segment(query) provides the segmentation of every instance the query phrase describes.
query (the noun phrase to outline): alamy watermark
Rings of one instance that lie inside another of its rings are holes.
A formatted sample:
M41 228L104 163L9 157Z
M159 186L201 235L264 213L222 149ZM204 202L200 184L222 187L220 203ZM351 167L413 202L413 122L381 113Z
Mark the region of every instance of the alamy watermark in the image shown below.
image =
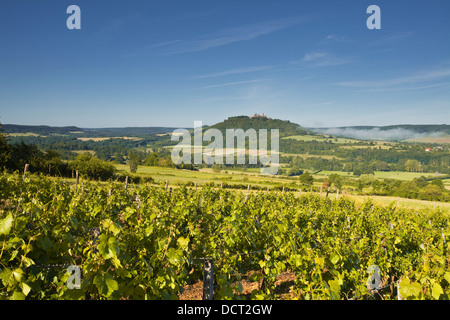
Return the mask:
M79 266L74 265L70 265L67 269L67 274L68 272L69 276L66 282L67 288L72 290L73 289L81 289L80 283L81 279L81 270Z
M81 30L81 8L77 5L71 5L66 8L66 13L71 15L67 18L66 23L67 29L72 30ZM381 29L381 10L379 6L375 5L371 5L367 8L366 13L372 15L366 20L366 25L369 30L377 29Z
M172 160L175 165L183 164L195 164L200 165L204 163L208 165L217 164L224 164L224 157L227 165L240 164L261 165L261 174L274 175L278 173L279 165L279 129L270 129L270 154L268 151L268 129L259 129L258 132L252 128L246 130L240 129L225 129L225 146L222 132L218 129L214 128L210 128L203 132L202 121L194 121L194 132L192 138L190 130L184 129L177 129L172 132L171 141L182 141L173 148L171 155ZM203 142L212 142L204 147ZM246 147L246 141L248 141L248 150ZM245 162L248 156L248 163Z

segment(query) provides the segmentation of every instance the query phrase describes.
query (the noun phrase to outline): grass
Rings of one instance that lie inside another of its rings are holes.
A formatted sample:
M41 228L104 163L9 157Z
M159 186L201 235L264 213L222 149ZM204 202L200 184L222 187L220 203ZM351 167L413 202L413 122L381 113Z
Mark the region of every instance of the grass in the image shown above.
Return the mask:
M394 203L397 207L401 208L405 208L421 210L427 210L431 211L435 209L440 209L444 212L448 214L450 213L450 203L440 202L436 202L423 200L402 198L396 197L383 196L379 196L359 195L348 194L345 196L356 202L355 204L359 205L370 199L376 204L384 206L390 205ZM329 196L333 198L334 194Z
M306 154L287 153L280 153L281 156L287 156L300 157L304 159L311 158L318 158L330 160L334 159L338 160L342 160L343 158L332 155L324 155Z
M95 141L93 142L103 141L111 139L120 139L137 141L142 140L142 138L134 137L129 137L123 136L125 137L79 137L76 139L83 141Z
M185 170L163 167L139 166L136 174L144 176L150 176L158 183L169 181L169 184L185 183L190 181L194 183L202 184L212 182L219 184L222 182L229 184L240 184L263 187L269 187L299 181L294 177L289 179L282 176L274 176L260 175L260 168L249 168L245 170L236 168L224 170L216 170L209 168L204 168L197 171ZM118 171L129 172L129 166L121 164L115 164Z
M77 153L75 154L79 154L90 153L91 155L95 155L96 152L93 150L74 150L71 152Z
M377 171L376 170L375 175L376 178L387 179L408 180L412 180L416 178L421 178L419 177L424 176L427 178L433 178L437 177L435 174L431 173L406 172L390 171Z
M39 137L37 136L45 137L47 136L42 136L38 134L30 132L26 132L28 133L8 133L7 136L16 137L23 137L34 136Z
M411 181L416 178L423 176L427 178L435 178L439 177L432 173L405 172L397 171L375 171L374 176L379 179L393 179L398 180ZM323 178L324 176L328 176L332 174L337 174L343 176L347 176L354 177L352 172L336 171L331 171L323 170L314 175L315 177L319 178ZM450 184L449 179L444 180L444 184Z
M349 149L380 149L389 150L393 148L393 147L389 145L378 144L376 145L348 145L340 146L340 148Z
M447 136L437 137L422 137L407 139L403 141L405 142L416 142L423 143L442 144L450 144L450 135L445 135Z
M342 144L357 143L361 142L360 140L345 138L332 138L328 136L325 135L323 136L303 135L293 135L295 136L290 136L282 138L283 139L293 139L303 141L315 141L313 140L320 142L328 141L332 141L332 143Z

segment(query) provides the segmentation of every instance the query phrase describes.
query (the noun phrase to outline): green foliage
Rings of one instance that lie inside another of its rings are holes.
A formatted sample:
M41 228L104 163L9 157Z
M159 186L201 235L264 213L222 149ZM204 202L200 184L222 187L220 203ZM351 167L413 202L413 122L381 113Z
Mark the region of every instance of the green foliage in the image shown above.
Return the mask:
M145 166L156 166L158 163L159 158L157 153L153 153L153 152L147 155L143 161Z
M0 208L0 299L177 299L184 286L202 279L202 257L212 257L215 261L215 299L277 299L276 278L288 270L296 275L292 293L299 299L375 299L367 287L368 266L378 265L382 286L396 280L401 291L379 290L383 299L396 299L399 292L403 299L448 299L450 295L450 273L448 269L450 217L439 211L419 212L375 205L369 201L358 208L349 199L332 200L312 194L304 194L298 197L291 193L271 192L250 193L247 198L243 192L205 187L197 191L183 186L172 190L145 185L126 191L120 183L86 182L82 191L59 179L51 179L37 175L28 175L24 182L21 175L1 174L0 179L0 198L10 203ZM81 270L80 289L68 289L68 265L77 265ZM261 281L261 286L245 295L240 280L251 271L251 281Z
M136 173L138 168L138 166L141 162L142 160L141 155L138 151L134 150L130 150L128 153L128 163L130 168L130 172L132 173Z
M257 131L261 129L265 129L268 130L268 137L270 137L270 129L278 129L279 131L280 137L302 134L306 134L306 130L299 125L295 123L289 121L277 119L271 119L263 117L255 117L251 118L247 116L233 116L235 117L230 117L222 122L216 124L210 127L215 128L220 130L225 136L226 129L241 129L245 131L249 129L253 129Z
M295 166L292 167L287 170L287 175L290 176L298 176L302 174L304 172L297 167Z
M331 182L337 189L341 189L343 184L343 179L340 175L334 174L332 174L328 177Z
M313 176L308 172L304 172L300 175L299 179L301 184L305 186L311 186L313 184L314 180Z
M105 180L109 179L113 177L116 171L115 167L113 165L87 153L84 153L77 156L75 160L70 163L70 168L74 170L78 170L80 174L84 175L91 178Z
M0 169L3 169L7 164L10 157L11 151L11 149L6 140L3 133L1 132L2 128L2 126L0 123Z

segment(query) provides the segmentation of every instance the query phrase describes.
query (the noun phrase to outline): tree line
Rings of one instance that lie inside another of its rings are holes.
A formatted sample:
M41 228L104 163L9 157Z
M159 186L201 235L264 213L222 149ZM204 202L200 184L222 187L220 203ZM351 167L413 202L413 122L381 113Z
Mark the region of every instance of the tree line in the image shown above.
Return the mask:
M331 141L300 141L292 139L280 139L280 151L289 154L308 154L308 158L303 158L299 156L292 155L280 157L280 162L289 164L290 165L315 171L322 170L342 171L351 172L355 175L370 174L376 171L393 171L426 172L432 173L437 172L444 174L450 174L450 159L448 151L444 149L438 151L426 152L424 146L420 144L398 144L390 149L374 148L370 148L370 142L363 142L355 144L355 146L368 146L365 148L342 148ZM332 158L328 157L323 156L332 156Z

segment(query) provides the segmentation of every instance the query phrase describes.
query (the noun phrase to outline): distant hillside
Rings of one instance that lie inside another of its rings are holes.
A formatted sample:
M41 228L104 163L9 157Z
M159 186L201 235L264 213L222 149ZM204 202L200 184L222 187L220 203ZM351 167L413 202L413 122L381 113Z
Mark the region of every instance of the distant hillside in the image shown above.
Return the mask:
M79 136L106 137L129 136L138 136L145 135L164 134L173 131L178 128L160 127L146 127L102 128L81 128L74 126L57 127L41 125L27 125L3 124L1 130L5 133L11 133L9 134L18 133L23 134L28 133L32 133L45 136L52 134L62 134L66 135L75 134Z
M179 128L165 127L124 127L122 128L118 127L116 128L83 128L84 132L88 135L93 136L111 137L120 136L137 136L146 135L163 134L171 132Z
M82 129L75 126L70 126L58 127L42 125L25 125L7 124L3 124L1 130L5 133L33 133L41 135L58 134L69 134L73 132L83 132Z
M280 137L295 135L306 134L306 130L298 124L285 120L276 119L272 119L264 117L233 116L235 117L230 117L222 122L210 126L210 128L214 128L218 129L223 132L227 129L243 129L244 131L252 128L258 131L260 129L279 129Z
M404 125L376 126L352 126L328 128L311 128L312 131L320 133L344 137L366 140L389 140L400 141L410 139L428 137L442 137L450 135L450 125L443 124L441 125L410 125L406 124Z

